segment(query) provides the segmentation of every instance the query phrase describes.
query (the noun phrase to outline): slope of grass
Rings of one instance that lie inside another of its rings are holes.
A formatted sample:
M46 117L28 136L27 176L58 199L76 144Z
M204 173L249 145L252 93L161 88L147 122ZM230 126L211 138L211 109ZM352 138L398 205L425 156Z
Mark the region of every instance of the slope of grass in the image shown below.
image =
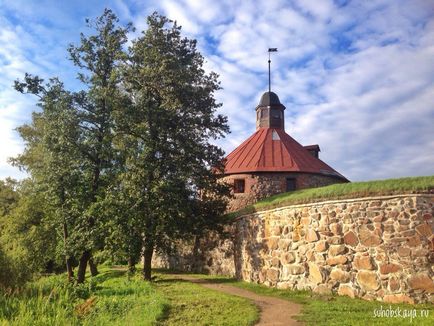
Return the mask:
M296 318L306 323L306 325L352 325L356 326L375 325L407 325L411 324L416 325L434 325L434 306L431 304L419 304L415 305L403 304L393 304L357 299L352 299L348 297L332 295L321 295L310 292L312 291L281 290L221 276L215 276L195 274L196 277L205 279L210 282L223 283L231 285L251 291L261 295L270 296L279 298L298 303L303 305L302 314ZM389 309L393 311L400 311L402 317L387 317L381 314L381 309L384 311ZM428 316L422 315L422 311L425 311Z
M414 177L373 181L336 184L323 187L299 190L280 194L266 198L252 205L246 207L236 212L229 214L229 218L234 218L242 215L289 205L317 202L327 200L343 199L352 198L409 193L426 192L432 192L434 189L434 176L427 176L425 177Z
M157 281L152 283L143 281L139 275L128 279L124 270L113 270L105 268L98 277L90 278L86 284L79 286L74 286L66 283L64 275L44 277L37 281L29 283L27 287L16 293L0 294L0 326L12 325L16 326L29 325L45 326L50 325L82 325L89 326L118 325L252 325L258 318L258 309L246 299L223 294L180 280L172 280L168 277L156 274Z

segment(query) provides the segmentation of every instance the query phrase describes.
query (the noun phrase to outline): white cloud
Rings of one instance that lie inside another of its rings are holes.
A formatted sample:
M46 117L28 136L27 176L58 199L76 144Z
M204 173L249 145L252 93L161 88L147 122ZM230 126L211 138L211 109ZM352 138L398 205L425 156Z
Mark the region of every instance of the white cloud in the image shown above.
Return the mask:
M156 9L182 25L184 34L199 39L198 49L206 56L206 68L219 72L222 88L215 96L224 104L220 111L228 116L232 133L220 143L228 153L250 135L255 129L255 108L261 95L267 88L267 47L278 47L279 52L272 57L272 86L286 107L286 130L302 144L319 143L322 149L321 156L325 161L352 180L362 180L434 173L434 132L431 125L434 120L434 7L426 1L351 1L340 6L332 0L256 1L167 0L142 2L122 0L108 1L124 20L132 20L140 30L146 28L145 17ZM13 10L19 23L0 30L0 77L1 97L10 99L0 104L8 107L8 114L0 115L2 130L16 127L19 115L29 115L27 100L5 91L12 81L26 71L50 76L52 72L65 72L62 77L73 84L70 65L55 58L66 57L64 50L67 43L76 41L85 16L93 17L99 14L107 3L99 2L94 6L85 1L68 3L66 11L51 1L25 6L18 0L7 8ZM11 140L13 151L19 151L20 144L12 133L3 131L2 138ZM0 152L0 170L4 163L4 152ZM46 15L41 14L43 5L49 9ZM35 32L29 31L30 22ZM41 39L46 49L40 46Z

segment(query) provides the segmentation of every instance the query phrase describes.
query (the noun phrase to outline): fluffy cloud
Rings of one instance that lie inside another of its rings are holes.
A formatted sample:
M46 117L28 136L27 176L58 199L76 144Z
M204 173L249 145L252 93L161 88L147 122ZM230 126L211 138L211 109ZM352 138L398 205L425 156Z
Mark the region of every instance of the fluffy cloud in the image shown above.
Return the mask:
M272 87L286 107L286 130L302 144L320 143L322 158L351 180L363 180L405 176L434 174L434 130L431 125L434 120L434 7L426 1L361 1L267 0L223 1L169 0L143 2L114 0L107 2L124 21L132 21L140 29L145 28L145 17L156 9L182 25L185 35L199 39L198 47L207 59L206 68L220 74L222 89L215 95L223 104L220 111L228 116L232 133L219 143L228 153L255 130L254 109L261 95L267 88L267 47L279 47L279 52L272 57ZM0 149L0 177L15 173L7 167L4 158L20 151L22 144L10 130L29 117L30 100L13 94L10 89L11 81L26 71L47 76L63 70L63 78L74 87L73 72L66 59L65 44L77 41L77 30L83 30L83 18L100 14L105 3L91 4L86 1L68 3L66 11L56 2L46 1L41 5L24 5L18 0L11 4L0 6L6 14L0 21L2 28L0 32L0 115L2 139L7 139L8 149Z

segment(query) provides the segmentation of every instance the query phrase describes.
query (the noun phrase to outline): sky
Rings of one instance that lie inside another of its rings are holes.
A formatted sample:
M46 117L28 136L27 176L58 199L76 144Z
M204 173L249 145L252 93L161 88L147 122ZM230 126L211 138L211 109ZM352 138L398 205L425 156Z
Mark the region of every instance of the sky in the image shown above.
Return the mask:
M20 94L13 90L13 81L24 76L25 72L45 78L58 76L69 89L77 90L82 87L76 78L77 70L68 58L66 49L69 43L78 43L80 32L88 33L84 19L98 17L105 8L111 8L119 17L122 23L132 22L139 31L146 28L146 17L155 11L177 21L186 37L197 39L199 49L206 60L205 69L219 74L222 88L215 96L223 104L218 112L228 116L231 133L217 143L228 153L255 131L255 109L262 93L268 90L268 48L277 47L279 52L272 54L272 88L285 106L285 131L303 145L319 144L321 149L320 158L352 181L358 181L434 174L434 0L372 0L368 1L324 0L239 0L160 0L156 1L122 0L99 1L95 0L0 0L0 177L24 178L25 174L9 164L7 159L20 153L25 147L14 128L30 121L32 111L38 110L35 97Z

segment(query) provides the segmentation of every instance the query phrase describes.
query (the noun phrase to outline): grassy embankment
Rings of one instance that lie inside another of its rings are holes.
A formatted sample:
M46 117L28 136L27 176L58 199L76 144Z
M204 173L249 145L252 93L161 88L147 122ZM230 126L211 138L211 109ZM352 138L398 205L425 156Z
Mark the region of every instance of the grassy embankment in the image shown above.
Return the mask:
M90 325L94 326L103 325L212 325L252 325L258 318L258 309L251 303L245 299L219 293L204 288L198 285L178 280L172 280L166 275L156 274L155 282L144 282L139 276L128 278L124 271L104 269L101 274L93 278L83 286L74 286L66 284L64 275L45 277L28 285L20 291L12 294L0 295L0 325L15 325L19 326L36 325Z
M403 194L434 191L434 176L427 176L425 177L414 177L382 180L363 182L358 182L338 184L322 187L299 190L280 194L266 198L256 203L238 211L230 214L231 219L242 215L289 205L318 202L328 200L332 200L384 195Z

